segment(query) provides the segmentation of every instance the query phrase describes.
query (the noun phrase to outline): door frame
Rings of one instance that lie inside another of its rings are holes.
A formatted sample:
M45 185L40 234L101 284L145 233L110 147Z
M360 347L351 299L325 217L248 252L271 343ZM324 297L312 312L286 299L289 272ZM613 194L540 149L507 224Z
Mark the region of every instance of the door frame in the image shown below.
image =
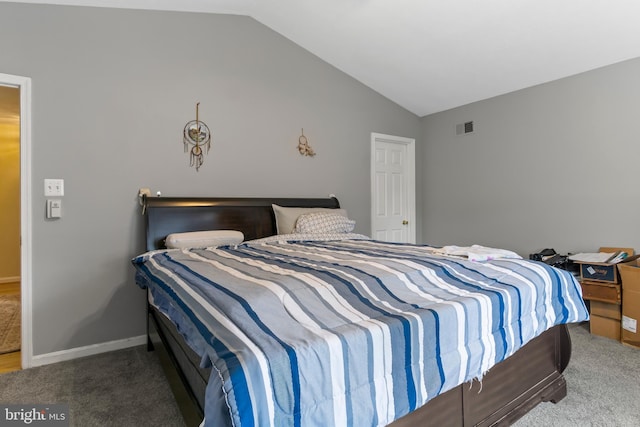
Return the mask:
M21 351L21 369L31 368L33 354L32 339L33 332L32 327L32 232L31 159L31 78L0 73L0 85L20 88L20 207L21 263Z
M372 237L375 230L374 226L375 210L377 199L377 195L375 189L375 152L376 142L380 141L387 143L405 145L407 149L407 155L405 181L407 192L407 209L408 213L409 229L407 233L409 242L416 243L416 236L417 232L416 221L416 197L415 190L416 186L415 177L415 140L416 139L371 132L370 162L371 166L370 174L371 196L371 229Z

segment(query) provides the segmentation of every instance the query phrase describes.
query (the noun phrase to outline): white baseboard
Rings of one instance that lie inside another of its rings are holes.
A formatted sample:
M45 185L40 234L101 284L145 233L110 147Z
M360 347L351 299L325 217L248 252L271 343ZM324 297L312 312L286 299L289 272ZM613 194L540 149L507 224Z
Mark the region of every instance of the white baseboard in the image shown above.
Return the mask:
M134 337L81 347L33 356L30 365L32 367L41 366L93 355L143 345L147 343L147 335L143 335Z
M20 276L16 276L14 277L0 277L0 284L7 283L21 282L21 278Z

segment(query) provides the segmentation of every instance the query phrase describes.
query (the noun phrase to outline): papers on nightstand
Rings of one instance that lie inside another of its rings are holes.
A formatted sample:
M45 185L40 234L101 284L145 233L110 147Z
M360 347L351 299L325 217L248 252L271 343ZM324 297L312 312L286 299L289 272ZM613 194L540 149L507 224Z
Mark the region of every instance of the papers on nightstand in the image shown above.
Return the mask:
M570 255L569 259L573 261L584 262L595 262L604 263L611 258L615 254L611 253L598 252L600 253L581 253Z
M615 264L616 264L626 259L628 255L626 252L618 252L612 259L608 261L608 263Z
M582 253L576 254L569 256L569 259L573 261L587 263L606 263L613 264L618 263L627 258L628 254L622 251L617 251L619 252L611 253L600 252L596 253Z

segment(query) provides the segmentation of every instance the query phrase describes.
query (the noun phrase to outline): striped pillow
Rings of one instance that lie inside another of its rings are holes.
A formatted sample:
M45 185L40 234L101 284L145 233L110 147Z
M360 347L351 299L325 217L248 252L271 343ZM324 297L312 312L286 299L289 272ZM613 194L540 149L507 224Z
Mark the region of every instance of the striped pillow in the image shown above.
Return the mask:
M315 234L320 233L347 233L352 232L355 226L355 221L350 219L347 217L336 213L320 212L304 213L298 217L294 231L296 233L311 233Z

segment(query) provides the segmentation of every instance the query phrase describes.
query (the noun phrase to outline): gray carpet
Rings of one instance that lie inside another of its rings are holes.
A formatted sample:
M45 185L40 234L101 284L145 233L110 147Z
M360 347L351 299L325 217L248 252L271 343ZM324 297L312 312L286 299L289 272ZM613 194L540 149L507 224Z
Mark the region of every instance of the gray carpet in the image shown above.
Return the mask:
M565 427L584 426L603 427L631 427L640 426L640 349L626 346L612 339L591 335L588 329L588 323L570 326L573 348L572 358L565 372L565 377L568 384L568 395L557 404L547 403L540 404L516 423L515 427L533 427L546 426Z
M184 426L183 421L155 353L146 351L146 346L132 348L0 375L0 402L4 404L65 403L69 405L71 426L85 427L100 426Z
M6 374L0 375L0 403L68 403L70 408L72 426L180 426L184 425L155 353L148 353L144 346ZM514 425L518 427L545 426L571 427L575 426L622 427L640 426L640 349L630 348L610 339L589 335L587 323L570 327L573 344L573 356L565 373L568 384L568 396L557 404L545 403L539 405Z

